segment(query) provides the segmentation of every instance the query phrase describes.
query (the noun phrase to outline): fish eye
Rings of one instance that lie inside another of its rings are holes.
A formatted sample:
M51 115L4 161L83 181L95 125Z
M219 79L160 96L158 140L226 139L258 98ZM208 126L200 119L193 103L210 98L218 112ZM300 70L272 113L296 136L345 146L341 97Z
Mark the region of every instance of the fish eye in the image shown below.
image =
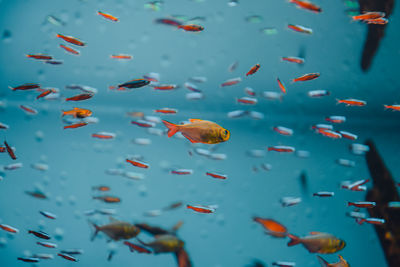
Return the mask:
M225 130L224 133L226 135L228 135L228 130Z

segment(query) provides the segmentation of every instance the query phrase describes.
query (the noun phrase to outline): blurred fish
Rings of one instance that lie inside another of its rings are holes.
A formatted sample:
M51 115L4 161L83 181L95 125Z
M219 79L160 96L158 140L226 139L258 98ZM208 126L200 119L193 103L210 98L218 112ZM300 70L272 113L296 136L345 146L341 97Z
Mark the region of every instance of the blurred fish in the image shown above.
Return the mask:
M171 170L171 174L184 175L189 175L193 174L193 170L189 169L173 169L175 170Z
M2 123L0 123L0 129L5 129L5 130L9 129L9 125Z
M149 168L150 166L150 165L144 162L138 161L140 160L134 160L126 159L126 163L127 162L133 165L134 166L141 168Z
M57 34L56 37L63 39L65 41L78 46L85 46L85 43L76 38L71 36L67 36L59 34Z
M251 68L246 74L246 76L255 74L260 68L260 64L257 64L252 67Z
M352 206L360 208L372 208L376 206L376 202L365 201L361 201L359 202L348 202L348 206Z
M290 3L293 3L297 5L297 7L303 9L311 11L315 13L319 13L322 12L322 9L318 6L312 3L307 1L293 0L289 0Z
M41 54L29 54L27 55L26 56L26 57L35 59L40 60L51 60L53 57L49 55Z
M159 18L161 19L156 19L154 22L158 24L162 24L172 26L179 27L177 26L183 25L181 24L183 23L178 20L171 18Z
M384 18L377 18L375 19L370 19L364 20L367 24L382 25L386 25L389 21L388 19Z
M394 111L400 111L400 105L384 105L385 109L390 109Z
M13 87L9 86L10 89L14 91L21 90L31 90L40 88L40 84L32 83L26 83L28 84L24 84L19 86Z
M346 243L342 240L336 237L331 234L318 232L310 232L311 235L301 238L288 233L288 237L292 240L288 244L288 246L293 246L299 244L301 244L311 253L328 254L335 253L341 250L345 247Z
M54 65L59 65L63 64L63 61L59 60L48 60L44 61L44 63Z
M307 81L313 80L319 77L321 75L318 73L308 73L310 74L305 74L299 77L292 80L292 82Z
M164 108L155 110L153 111L157 113L168 114L175 114L179 111L177 109L167 108Z
M39 258L33 257L18 257L17 260L20 260L24 262L36 263L40 261Z
M282 82L281 82L279 78L277 78L277 82L280 89L282 93L286 94L286 89Z
M339 158L341 159L336 160L336 163L343 166L348 167L353 167L355 166L355 162L347 159L343 159ZM343 137L343 134L342 135Z
M313 90L308 92L308 96L312 98L317 98L327 96L331 95L330 94L330 92L326 90Z
M20 108L26 112L26 114L30 114L34 115L38 114L38 111L35 109L31 107L23 105L20 105Z
M59 253L57 255L67 260L75 262L77 262L79 261L75 258L67 254Z
M272 219L266 218L257 217L253 217L253 221L257 222L258 223L263 226L266 231L266 234L268 234L275 237L282 238L286 237L287 233L287 228L283 225L276 221Z
M221 174L213 172L206 172L206 175L210 176L214 178L221 179L227 179L227 175L223 174Z
M61 49L62 48L67 52L74 55L79 55L80 53L79 51L72 48L68 46L61 44L60 45Z
M47 199L47 196L42 192L38 190L34 190L36 191L25 191L25 193L35 198L42 199Z
M345 106L365 106L367 104L366 101L355 99L336 99L337 103L338 104L343 103L347 105Z
M85 122L80 122L82 123L77 123L69 125L62 127L65 129L72 129L82 127L87 125L87 123Z
M342 136L340 133L327 129L318 129L317 132L318 133L324 136L335 139L339 139L343 137Z
M171 204L166 207L163 208L164 212L165 211L176 209L182 206L184 204L180 201L178 202L176 202Z
M66 111L62 111L62 115L63 117L67 115L71 115L75 118L84 118L92 115L92 111L91 111L87 109L79 108L75 107L71 110Z
M150 81L145 79L136 79L129 81L118 85L119 89L121 87L132 89L133 88L139 88L147 85L150 84Z
M14 163L12 164L6 165L2 168L5 168L3 169L8 171L12 170L16 170L23 167L23 164L21 163Z
M296 263L294 262L276 261L278 262L273 262L272 264L273 266L284 267L292 267L296 266Z
M245 266L248 267L265 267L266 265L262 262L258 260L252 260L254 261L250 264Z
M322 191L314 193L313 192L313 196L324 197L332 197L334 196L334 192Z
M312 34L313 32L314 31L310 28L305 27L300 25L296 25L290 24L289 23L288 28L293 30L297 32L308 34Z
M230 66L229 64L228 71L231 72L232 72L236 70L238 66L239 62L237 61L233 62Z
M216 209L210 206L200 205L187 205L187 208L199 213L214 213Z
M356 222L361 225L362 224L365 222L371 224L377 225L381 225L385 223L385 219L377 218L358 218L357 217Z
M4 224L0 224L0 229L1 229L10 233L19 233L19 230L18 229L8 225Z
M110 55L110 58L114 59L123 60L130 60L134 57L133 56L125 54L112 54L114 55Z
M151 87L156 90L167 91L176 89L178 86L175 84L164 84L160 85L155 85Z
M135 251L139 253L143 253L150 254L152 253L152 251L147 249L146 248L135 244L127 241L124 241L124 244L128 246L131 252L135 252Z
M28 233L31 234L32 234L39 238L45 239L47 240L52 238L46 233L42 231L40 231L28 230Z
M305 60L303 58L295 57L281 57L281 60L283 61L292 62L290 63L304 64Z
M7 152L11 158L11 159L15 160L17 159L16 155L15 155L13 150L8 144L5 140L4 143L4 144L6 148Z
M369 12L366 12L362 14L354 16L351 18L355 21L360 20L364 20L377 19L385 17L385 12L380 12L373 11Z
M110 14L105 13L100 11L98 11L97 14L100 15L105 18L112 21L117 22L120 20L114 16L113 16Z
M272 146L268 147L268 151L285 152L295 152L295 148L290 146L287 146L279 145L277 146Z
M66 23L60 19L52 15L50 15L46 17L46 20L50 23L56 26L65 26Z
M199 25L191 24L187 24L189 25L178 25L177 27L178 29L182 29L186 31L195 32L203 31L204 29L204 27Z
M220 87L232 86L233 85L237 84L243 80L239 77L236 78L234 78L227 80L220 85Z
M299 197L284 197L280 199L280 204L281 202L282 207L286 207L293 206L298 204L303 200Z
M196 119L189 119L190 123L182 125L178 125L168 122L164 120L162 121L168 129L168 137L172 136L177 132L181 132L190 142L195 143L214 144L227 141L230 137L230 132L217 124L213 122L204 120Z
M100 191L103 192L110 191L110 187L108 186L102 185L98 185L100 186L94 186L93 185L92 190Z
M293 131L292 129L281 126L275 126L274 128L273 126L273 130L277 132L282 135L288 136L292 136L293 135Z
M57 92L56 91L52 89L48 89L48 90L43 91L41 94L36 97L36 99L39 99L45 97L50 94L53 93Z
M93 97L93 94L89 94L85 93L84 94L80 94L69 98L66 98L65 101L80 101L89 99Z
M237 99L237 103L250 105L254 105L257 104L258 100L256 98L250 97L242 97Z
M111 239L115 241L118 241L122 239L130 239L137 236L140 232L140 229L134 225L127 222L120 221L110 217L110 223L102 226L98 226L92 222L89 223L95 228L95 231L91 239L93 241L99 232L103 232L105 234Z
M39 211L40 214L47 218L52 219L53 219L53 220L57 218L57 217L56 215L46 211Z
M54 258L52 254L48 254L40 253L39 254L35 254L34 253L33 258L43 259L45 260L52 259Z
M317 257L321 265L321 267L350 267L350 266L346 260L340 255L338 255L339 259L339 262L333 263L329 263L325 260L322 257L318 256Z
M332 123L342 123L346 121L346 117L342 116L328 116L330 117L326 117L325 120Z
M107 195L108 196L95 196L91 198L95 199L100 200L106 203L117 203L121 202L121 199L119 197Z
M84 253L85 252L81 249L65 249L60 251L62 252L60 253L71 255L79 255Z
M46 242L36 242L37 244L47 248L57 248L57 244Z
M104 139L113 139L117 136L116 135L115 133L105 132L100 132L90 135L95 138Z

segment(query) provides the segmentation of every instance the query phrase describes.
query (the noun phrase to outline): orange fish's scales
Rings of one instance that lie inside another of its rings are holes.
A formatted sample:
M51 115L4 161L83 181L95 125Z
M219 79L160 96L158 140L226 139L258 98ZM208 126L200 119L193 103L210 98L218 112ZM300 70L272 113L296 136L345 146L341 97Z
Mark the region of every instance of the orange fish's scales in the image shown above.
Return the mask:
M62 48L67 52L71 54L78 55L81 53L79 51L65 45L61 44L60 45L61 49Z
M100 11L97 12L97 13L105 18L112 21L117 22L120 20L114 16L111 15Z
M76 38L71 36L67 36L59 34L57 34L56 37L63 39L65 41L78 46L85 46L85 43Z
M297 5L297 7L303 9L311 11L315 13L319 13L322 12L322 9L318 6L312 3L306 1L294 0L290 0L290 3L293 3Z
M311 73L307 74L304 74L304 75L297 78L293 79L293 82L304 81L308 81L313 80L319 77L321 75L318 73Z

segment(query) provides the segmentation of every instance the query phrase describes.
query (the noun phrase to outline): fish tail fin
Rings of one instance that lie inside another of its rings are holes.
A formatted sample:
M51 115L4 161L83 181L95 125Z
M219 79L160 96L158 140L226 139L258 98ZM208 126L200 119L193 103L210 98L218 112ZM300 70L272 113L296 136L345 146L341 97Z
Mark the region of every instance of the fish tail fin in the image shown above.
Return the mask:
M294 235L290 234L286 235L291 239L288 243L287 245L289 246L293 246L301 243L301 242L300 238Z
M329 267L329 263L321 257L319 256L317 256L317 258L319 262L321 265L321 267Z
M62 116L63 118L66 114L67 116L67 112L63 110L62 111Z
M363 218L357 218L356 221L359 225L362 225L366 220Z
M179 29L183 28L183 25L178 25L177 28Z
M347 204L348 208L349 206L353 206L354 204L352 202L348 202Z
M91 241L95 241L94 240L100 230L100 227L91 221L88 221L90 225L91 225L93 226L95 230L91 238Z
M164 125L168 128L168 137L172 137L175 133L179 131L179 129L178 125L174 124L164 120L161 121L165 124Z
M13 87L9 86L7 87L13 91L15 91L15 89Z

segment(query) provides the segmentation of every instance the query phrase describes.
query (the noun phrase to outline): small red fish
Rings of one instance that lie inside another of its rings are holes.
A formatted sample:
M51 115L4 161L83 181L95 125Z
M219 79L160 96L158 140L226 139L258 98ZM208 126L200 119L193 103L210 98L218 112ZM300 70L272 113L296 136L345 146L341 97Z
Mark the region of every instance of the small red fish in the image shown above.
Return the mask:
M246 76L255 74L260 68L260 64L257 64L252 67L251 68L246 74Z
M285 152L294 152L295 150L295 148L294 147L286 146L270 146L269 148L268 146L268 151Z
M56 92L52 89L48 89L50 90L47 90L43 92L39 95L35 98L38 99L39 99L44 97L50 94L51 93Z
M245 93L251 96L255 96L256 94L256 92L254 91L255 90L249 87L245 87L245 90L244 88Z
M113 54L115 55L111 55L110 58L115 59L120 59L129 60L133 58L131 55L119 54Z
M286 89L282 82L281 82L279 78L277 78L278 85L281 91L285 94L286 94Z
M57 244L55 244L47 242L36 242L37 244L47 248L57 248Z
M338 133L342 135L342 137L348 139L353 140L357 140L358 138L358 136L354 134L344 131L337 131Z
M355 220L358 221L356 222L360 224L360 225L364 223L365 222L370 223L368 224L381 225L385 223L385 220L384 219L376 218L359 218Z
M356 21L357 20L367 20L383 18L386 14L383 12L376 12L372 11L374 12L368 12L358 15L352 17L352 19Z
M170 114L175 114L179 111L178 110L169 108L164 108L155 110L153 111L157 113Z
M64 40L65 40L65 41L78 46L85 46L85 43L74 37L70 36L66 36L59 34L57 34L56 37L60 38Z
M249 105L253 105L257 104L258 100L256 98L248 97L242 97L238 99L237 98L237 103L245 104Z
M89 94L83 93L85 94L81 94L68 98L66 98L65 101L80 101L89 99L93 97L93 94Z
M132 243L127 241L124 241L124 244L128 246L131 252L138 251L136 252L150 254L153 252L151 251L146 248Z
M267 218L255 217L252 220L262 225L267 232L266 233L275 237L282 238L286 237L287 235L287 229L285 226L278 222L272 219Z
M342 99L336 99L337 103L338 104L343 103L347 105L345 106L365 106L367 104L366 101L354 99L346 99L340 100Z
M75 258L67 254L59 253L57 255L64 258L65 259L71 261L76 262L79 261Z
M206 175L210 176L214 178L221 179L227 179L227 175L221 174L210 172L206 172Z
M241 83L241 79L242 78L239 77L235 78L227 80L220 85L220 87L222 87L231 86L239 83L240 81Z
M284 61L290 62L293 63L302 64L304 63L304 59L303 58L295 57L282 57L281 60Z
M323 191L319 192L313 193L313 196L324 197L332 197L334 196L334 192L330 192Z
M41 214L47 218L52 219L56 219L57 217L57 216L49 212L44 211L40 211L40 215Z
M376 206L376 202L362 201L358 202L348 202L348 206L352 206L360 208L372 208Z
M4 224L0 224L0 229L4 229L2 230L6 231L10 233L18 233L19 231L19 230L11 226Z
M138 120L136 121L131 121L131 124L134 124L141 127L148 128L155 127L155 123L143 120Z
M289 28L297 32L309 34L312 34L313 32L313 30L309 28L303 27L305 26L297 25L289 24L288 27Z
M207 206L197 205L198 206L187 205L187 208L190 209L191 209L199 213L214 213L215 211L215 209L213 208L211 208Z
M28 106L20 105L20 108L24 110L25 112L35 115L39 112L38 111Z
M364 21L368 24L382 25L386 25L389 21L388 19L384 18L378 18L374 19L368 19Z
M277 132L282 135L289 136L293 135L293 131L292 129L281 126L277 126L273 127L273 130Z
M111 15L100 11L97 12L97 13L105 18L112 21L117 22L120 20L114 16Z
M385 109L391 109L395 111L400 111L400 105L384 105Z
M24 84L16 87L11 87L9 86L10 89L14 91L19 90L30 90L40 88L40 84L32 83L26 83L28 84Z
M153 86L153 89L158 90L166 91L169 90L173 90L177 88L177 85L173 84L164 84L166 85L161 85Z
M110 187L108 186L100 185L102 186L94 186L93 185L92 190L95 190L103 192L110 191Z
M48 55L40 54L27 54L29 55L25 55L29 58L31 58L39 60L49 60L53 59L53 57Z
M6 141L4 141L4 145L6 146L6 149L10 157L14 160L18 159L17 158L14 153L13 149L10 147Z
M130 163L134 166L142 168L149 168L150 165L146 163L136 160L132 160L126 159L126 162Z
M193 174L193 170L189 169L174 169L176 170L171 170L171 174L184 175L189 175Z
M65 45L61 44L60 45L61 49L62 48L67 52L71 54L78 55L81 53L79 51Z
M204 27L199 25L191 24L187 25L178 25L177 27L178 29L182 29L186 31L195 32L203 31L204 29Z
M91 137L102 139L114 139L116 136L117 135L113 133L103 132L99 132L91 135L93 136Z
M311 11L315 13L319 13L322 12L322 9L318 6L309 2L305 1L295 0L290 0L290 3L294 3L295 4L300 8L305 9Z
M317 132L327 137L333 138L334 139L338 139L342 138L342 135L340 133L327 129L318 129Z
M31 234L32 234L39 238L45 239L47 240L52 238L46 233L42 231L37 231L29 230L28 233Z
M87 123L83 122L79 123L73 124L65 126L64 125L64 129L72 129L82 127L87 125Z
M326 117L325 120L332 123L342 123L346 121L346 117L342 116L329 116L331 117Z
M308 81L313 80L319 77L321 75L318 73L312 73L308 74L304 74L304 75L299 77L292 80L292 82L304 81Z
M112 196L106 195L108 196L95 196L91 198L95 199L100 200L106 203L117 203L121 202L121 199L118 197Z

